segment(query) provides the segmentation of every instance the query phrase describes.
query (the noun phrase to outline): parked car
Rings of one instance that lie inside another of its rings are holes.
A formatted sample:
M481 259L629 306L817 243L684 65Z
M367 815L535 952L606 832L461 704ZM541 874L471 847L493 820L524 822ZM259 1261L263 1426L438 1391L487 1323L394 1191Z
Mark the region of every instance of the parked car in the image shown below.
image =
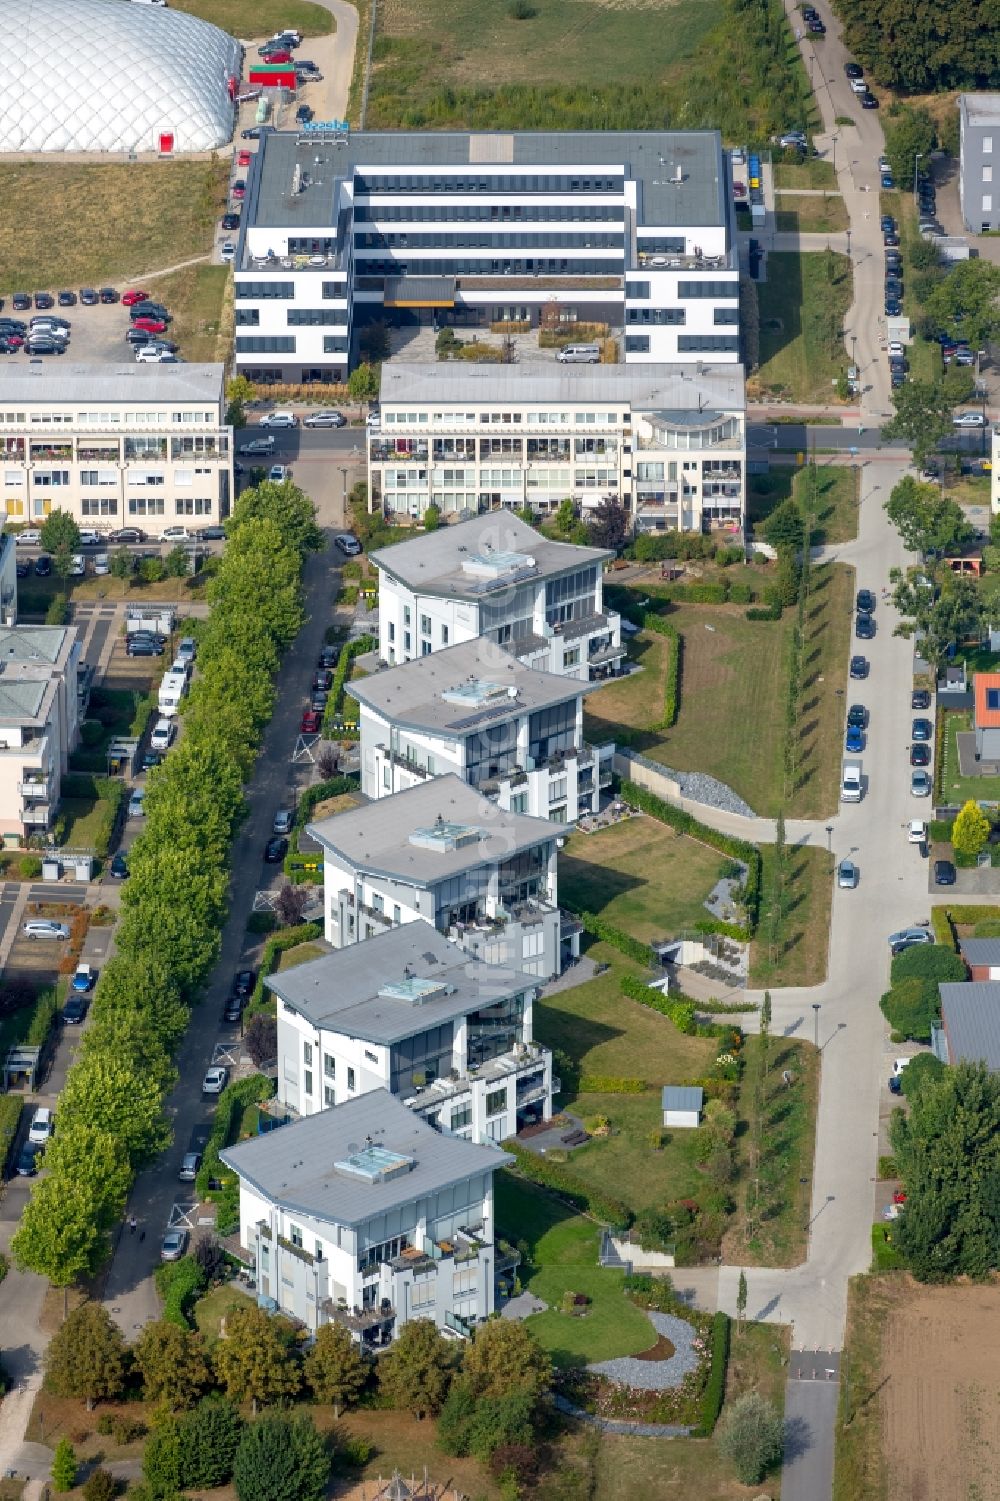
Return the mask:
M851 657L849 674L852 679L858 680L867 678L869 671L869 664L867 658L861 655L856 655Z
M34 528L28 528L15 534L15 545L40 545L41 539L41 533L40 529Z
M939 886L952 885L956 884L956 867L952 861L945 859L939 859L934 862L933 872L935 884Z
M72 977L71 984L72 991L85 994L91 990L96 980L96 973L90 964L86 962L80 962L77 967Z
M230 263L235 260L236 250L234 242L230 240L226 240L220 248L220 258L223 263Z
M35 1109L28 1133L28 1140L40 1146L46 1144L53 1134L54 1130L54 1116L52 1110L45 1106L40 1106Z
M913 689L911 696L911 710L927 710L930 706L930 691L923 689Z
M22 931L27 938L33 940L54 940L61 941L68 940L70 936L70 929L66 924L50 919L33 918L26 921L23 925Z
M254 989L256 981L256 971L251 968L247 968L235 972L232 989L233 994L248 1000Z
M130 307L138 303L150 300L150 294L143 290L131 289L121 295L121 303L125 306Z
M351 533L342 533L335 536L335 544L346 556L356 556L361 554L363 550L361 542Z
M275 813L271 830L274 835L286 836L290 834L294 823L294 811L289 808L280 808Z
M100 288L99 294L100 302L105 305L118 303L120 300L120 295L115 288L108 286Z
M931 748L926 744L918 743L911 746L909 758L910 765L914 767L925 767L930 765L931 761Z
M119 851L114 856L109 867L110 875L115 878L120 879L127 879L129 875L126 856L123 852Z
M855 625L855 634L858 639L865 640L869 640L873 639L876 633L876 629L874 619L868 615L857 615Z
M206 1095L217 1096L221 1094L228 1081L228 1068L224 1066L213 1066L207 1070L203 1080L202 1093Z
M263 455L271 453L274 447L275 441L273 437L268 436L260 438L253 438L238 447L238 453L244 455Z
M895 230L883 231L883 243L884 247L898 247L900 243L899 237Z
M864 588L857 591L856 602L856 608L859 613L866 614L870 614L874 611L876 604L875 594L869 589Z
M923 718L913 719L911 731L911 740L917 743L931 741L933 734L933 725L931 721Z
M23 1145L18 1156L16 1167L17 1174L21 1176L34 1176L38 1170L38 1159L43 1149L42 1144L28 1140Z
M233 1024L240 1021L246 1004L244 1000L232 994L225 1002L223 1013L223 1023L228 1024Z
M264 414L260 420L260 426L276 428L295 428L298 424L298 420L293 413L285 410L276 411Z
M318 668L314 674L312 684L312 690L329 691L332 687L334 673L330 669L324 668Z
M318 661L319 668L331 669L335 667L338 659L338 652L336 647L330 644L325 644L321 649Z
M865 728L868 723L868 711L866 707L860 704L852 704L849 708L847 716L847 724Z
M953 426L963 428L980 428L986 425L984 415L980 412L966 410L955 414L952 419Z
M79 295L79 300L82 305L87 306L97 305L100 301L100 297L96 289L90 288L81 288Z
M845 64L844 69L845 74L849 80L861 79L863 76L863 68L855 62L851 61Z
M916 797L929 797L932 789L931 778L925 770L912 770L911 775L911 794Z
M876 110L880 107L878 97L870 92L866 92L860 99L862 109L867 110Z
M311 709L306 709L302 714L300 724L300 733L305 734L315 734L319 733L321 726L321 715L317 712Z
M339 428L346 425L347 420L341 412L331 409L325 409L309 414L303 421L303 426L309 428L317 428L326 427Z
M12 308L16 311L25 311L30 309L32 305L31 296L29 293L15 292L12 297Z
M164 1235L161 1244L160 1257L163 1262L171 1262L179 1260L184 1254L188 1240L188 1232L184 1229L170 1229Z
M37 576L44 577L51 575L52 569L52 560L48 555L42 554L35 562L34 567L34 571Z
M166 321L160 318L150 317L142 317L135 320L133 324L134 328L150 333L157 334L165 332L167 327Z
M273 483L280 484L285 482L288 477L288 467L282 464L275 464L270 467L268 475L268 480Z
M55 301L51 293L45 292L36 292L34 295L34 305L37 309L46 310L53 308L55 305Z
M85 1018L88 1007L88 1000L85 995L77 994L72 994L67 998L62 1011L62 1021L68 1025L81 1024Z
M150 745L153 751L164 751L168 750L176 734L176 724L171 718L159 718L151 734Z
M179 1181L190 1182L195 1181L203 1159L202 1153L198 1151L185 1152L178 1174Z
M146 541L146 533L141 528L134 526L127 526L113 530L109 535L109 541L115 544L140 543Z
M865 742L864 732L860 727L849 725L846 730L845 739L845 751L850 754L858 754L863 751Z
M267 841L264 848L263 859L266 864L281 864L288 852L289 844L288 839L283 837L273 837Z
M857 887L859 879L859 869L850 859L844 859L838 867L837 882L839 888L850 889Z
M221 226L224 231L234 231L238 229L240 224L240 211L229 211L221 218Z

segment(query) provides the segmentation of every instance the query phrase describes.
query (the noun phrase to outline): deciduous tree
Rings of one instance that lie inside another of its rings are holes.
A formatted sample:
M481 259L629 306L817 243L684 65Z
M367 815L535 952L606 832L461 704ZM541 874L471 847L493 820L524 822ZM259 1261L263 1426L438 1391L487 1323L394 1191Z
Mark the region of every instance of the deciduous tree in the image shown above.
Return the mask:
M912 448L915 463L922 465L927 457L952 430L952 404L938 383L910 380L891 393L896 415L888 422L883 424L882 433L885 438L904 438Z
M937 485L921 482L908 475L898 482L885 505L886 512L908 549L919 553L936 555L964 545L973 537L974 531L957 503L941 494Z
M145 1326L132 1348L133 1358L142 1378L145 1398L152 1403L162 1403L173 1410L190 1407L208 1387L211 1377L202 1337L197 1331L184 1330L170 1320L157 1320Z
M257 1307L236 1309L228 1318L226 1336L215 1345L213 1360L217 1376L231 1400L239 1404L249 1401L255 1415L259 1405L267 1405L294 1396L302 1385L300 1368L291 1347L291 1328Z
M801 507L796 499L790 497L777 506L766 519L763 530L766 542L776 549L788 548L796 552L803 547L805 532L804 520Z
M244 1038L244 1046L255 1066L259 1068L277 1057L277 1023L275 1018L259 1012L250 1019Z
M45 1384L56 1396L83 1399L89 1411L100 1398L109 1399L120 1395L124 1384L125 1360L125 1342L119 1329L100 1303L86 1302L70 1313L49 1344L45 1356Z
M76 1483L78 1464L73 1446L67 1438L61 1438L56 1445L51 1471L53 1491L60 1494L71 1491Z
M324 544L323 536L316 522L315 505L306 493L290 480L279 484L264 480L259 485L245 489L237 500L226 528L228 536L233 537L245 523L254 518L263 518L276 523L283 537L302 554L320 550Z
M64 1126L89 1125L112 1137L127 1154L133 1167L152 1156L168 1142L170 1133L163 1111L160 1087L156 1078L148 1075L126 1058L109 1057L103 1053L86 1052L69 1072L60 1098L61 1122Z
M507 1320L491 1320L477 1326L472 1341L464 1347L463 1376L474 1396L498 1399L514 1393L524 1393L536 1400L548 1390L552 1379L552 1363L524 1324Z
M317 1331L315 1341L305 1360L305 1378L316 1400L333 1406L335 1418L339 1418L341 1409L356 1402L366 1384L371 1368L347 1330L335 1322L328 1322Z
M968 799L960 810L953 823L951 841L956 854L975 859L988 842L991 830L990 820L974 800Z
M207 1489L226 1484L232 1477L235 1460L245 1426L243 1419L230 1402L217 1397L203 1399L184 1419L182 1429L185 1455L184 1485L191 1488Z
M594 511L589 524L591 537L595 545L601 547L617 551L625 545L629 535L629 519L624 507L616 496L603 498Z
M45 1277L68 1295L68 1288L96 1269L108 1249L108 1236L103 1222L106 1206L103 1190L90 1179L78 1183L51 1173L35 1184L11 1243L11 1250L18 1266Z
M780 1461L783 1448L783 1421L771 1403L757 1392L747 1392L733 1403L720 1422L717 1435L717 1443L721 1453L731 1462L741 1483L745 1485L759 1485L768 1471Z
M982 257L958 262L938 283L926 304L925 313L942 331L949 332L967 341L974 350L983 348L1000 333L1000 267Z
M361 403L373 401L378 398L380 386L380 366L362 362L350 374L348 380L348 391L352 400Z
M41 547L53 556L53 565L57 574L64 579L68 576L71 563L72 555L78 551L80 546L80 532L76 521L69 512L58 508L51 511L44 521L41 528Z
M398 1338L379 1362L378 1375L381 1390L394 1406L414 1413L420 1419L439 1411L447 1395L454 1371L454 1351L430 1320L416 1319L405 1324Z
M913 189L917 153L922 157L925 171L929 165L930 153L936 142L936 130L934 121L928 110L897 102L884 115L883 124L886 151L894 176L901 187Z

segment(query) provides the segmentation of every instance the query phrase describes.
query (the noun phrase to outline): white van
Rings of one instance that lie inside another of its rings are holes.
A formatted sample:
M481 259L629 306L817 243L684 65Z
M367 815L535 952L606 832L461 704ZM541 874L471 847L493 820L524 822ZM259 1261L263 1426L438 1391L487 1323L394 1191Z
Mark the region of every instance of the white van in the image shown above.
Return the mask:
M582 344L580 345L568 345L558 351L556 357L559 362L568 363L600 363L600 350L598 344Z
M158 711L161 716L172 717L178 714L181 701L189 690L187 673L168 671L161 680L158 695Z

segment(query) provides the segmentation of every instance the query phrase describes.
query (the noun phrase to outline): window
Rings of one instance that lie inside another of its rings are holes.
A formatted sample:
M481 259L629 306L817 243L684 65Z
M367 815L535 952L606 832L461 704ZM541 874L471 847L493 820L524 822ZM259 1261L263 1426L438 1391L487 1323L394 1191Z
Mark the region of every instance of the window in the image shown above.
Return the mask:
M212 500L207 498L186 497L175 499L175 515L180 516L210 516L214 514L214 504Z
M399 925L401 922L401 909L398 904L394 904L393 909L393 921L394 925Z
M685 300L713 298L726 298L736 300L738 296L738 283L735 279L731 281L715 281L707 280L687 281L678 282L678 297Z
M294 354L296 347L295 337L290 336L271 336L241 337L237 336L235 340L236 352L273 353L287 353Z
M431 619L429 615L422 614L420 617L420 631L422 635L430 635L431 631Z
M992 136L984 136L982 140L982 150L984 154L992 154L993 150L993 140Z
M308 1042L303 1042L303 1060L305 1065L311 1065L313 1060L313 1049L312 1044Z
M626 297L634 299L649 299L650 295L650 283L647 281L634 281L626 283Z
M441 631L441 642L442 646L447 646L449 642L449 627L446 625L442 625L440 629Z
M346 354L348 347L348 341L346 336L336 335L336 336L323 336L323 354L333 354L337 353Z
M678 353L691 352L738 352L738 335L678 335Z
M993 180L991 165L984 165L982 169L982 180L984 184L991 184Z
M240 281L235 284L233 297L237 300L294 300L295 290L293 281Z
M364 1051L364 1056L366 1060L376 1065L378 1064L378 1055L374 1052L366 1048Z
M289 1234L288 1238L291 1244L299 1248L303 1248L303 1234L301 1228L293 1224L289 1224Z
M422 1309L434 1304L436 1300L436 1277L429 1276L415 1280L411 1288L410 1301L412 1309Z
M432 654L432 643L428 640L423 640L421 643L421 655L425 656Z
M81 503L81 513L83 517L104 516L115 516L118 512L118 501L115 497L89 498L84 497ZM10 507L10 502L8 502L8 510Z
M528 796L527 792L519 792L511 795L510 802L510 812L517 813L523 814L527 812Z
M984 194L982 198L982 212L987 213L992 212L992 194Z
M324 1107L332 1107L335 1103L335 1092L333 1088L329 1086L324 1086Z
M312 1069L304 1069L304 1083L303 1088L305 1094L311 1096L313 1093L313 1073Z
M489 1117L502 1113L507 1107L507 1087L499 1089L486 1094L486 1112Z
M478 1284L479 1267L475 1262L471 1264L456 1268L453 1274L453 1295L467 1294L475 1291Z
M331 1079L335 1079L335 1059L333 1055L325 1053L323 1058L324 1076Z
M287 326L321 326L342 325L345 321L345 315L342 311L334 309L319 309L293 308L286 311Z
M114 469L101 469L97 470L80 470L80 480L82 485L103 487L104 486L117 486L118 480L118 471Z
M342 282L330 282L326 281L321 284L321 294L324 299L346 299L347 292L346 281Z
M347 1087L350 1092L356 1090L355 1071L354 1067L348 1067L347 1072Z
M451 1118L451 1130L456 1131L462 1129L471 1125L472 1117L472 1108L470 1103L459 1109L453 1110Z
M146 497L142 498L129 498L127 508L129 516L163 516L165 512L165 502L163 498Z
M235 325L239 327L243 326L258 327L260 322L260 314L259 309L248 307L247 308L237 307L235 310Z
M625 340L625 347L626 353L632 352L637 353L641 352L648 353L650 349L650 339L648 335L626 335Z
M47 488L68 486L70 482L70 475L68 470L35 470L33 476L33 483L35 488Z

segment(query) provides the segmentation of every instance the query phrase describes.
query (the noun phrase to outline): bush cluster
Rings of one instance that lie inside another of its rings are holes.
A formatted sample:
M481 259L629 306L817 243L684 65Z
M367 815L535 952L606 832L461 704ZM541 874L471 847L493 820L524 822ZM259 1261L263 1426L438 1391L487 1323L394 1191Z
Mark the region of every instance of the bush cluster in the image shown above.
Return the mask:
M34 1189L12 1247L21 1264L64 1284L96 1267L107 1253L109 1232L120 1220L134 1172L170 1139L162 1101L176 1078L172 1060L195 1001L217 961L225 918L230 844L244 813L243 784L250 775L274 699L273 679L282 655L304 620L301 577L305 549L318 545L312 503L292 485L247 490L234 507L225 551L208 588L212 614L199 629L198 672L185 706L184 734L165 763L149 776L144 830L131 849L114 957L104 967L94 999L92 1018L62 1092L58 1151L47 1152L47 1172Z
M730 1318L723 1312L719 1311L713 1317L711 1331L711 1365L709 1377L703 1394L701 1420L697 1432L698 1436L707 1437L711 1435L719 1418L724 1398L730 1342Z
M253 1074L229 1083L219 1098L196 1183L197 1192L201 1198L209 1197L212 1180L235 1180L235 1175L227 1172L219 1158L219 1152L235 1140L244 1112L249 1105L266 1101L274 1095L274 1082L264 1074Z
M618 1076L610 1076L591 1074L580 1074L577 1087L579 1092L588 1093L617 1094L640 1094L645 1092L648 1087L647 1080Z
M375 637L367 635L345 643L342 647L334 674L332 686L323 715L323 725L325 733L343 716L345 693L345 689L351 665L355 658L377 648L377 641ZM341 729L337 729L338 738L345 738Z
M641 942L593 913L582 912L577 915L585 930L598 940L607 943L643 967L649 967L651 954L649 945Z
M247 1009L249 1015L266 1002L267 993L263 980L277 969L282 954L301 943L313 940L322 936L322 926L314 922L307 922L284 930L275 934L267 940L263 949L256 984Z

